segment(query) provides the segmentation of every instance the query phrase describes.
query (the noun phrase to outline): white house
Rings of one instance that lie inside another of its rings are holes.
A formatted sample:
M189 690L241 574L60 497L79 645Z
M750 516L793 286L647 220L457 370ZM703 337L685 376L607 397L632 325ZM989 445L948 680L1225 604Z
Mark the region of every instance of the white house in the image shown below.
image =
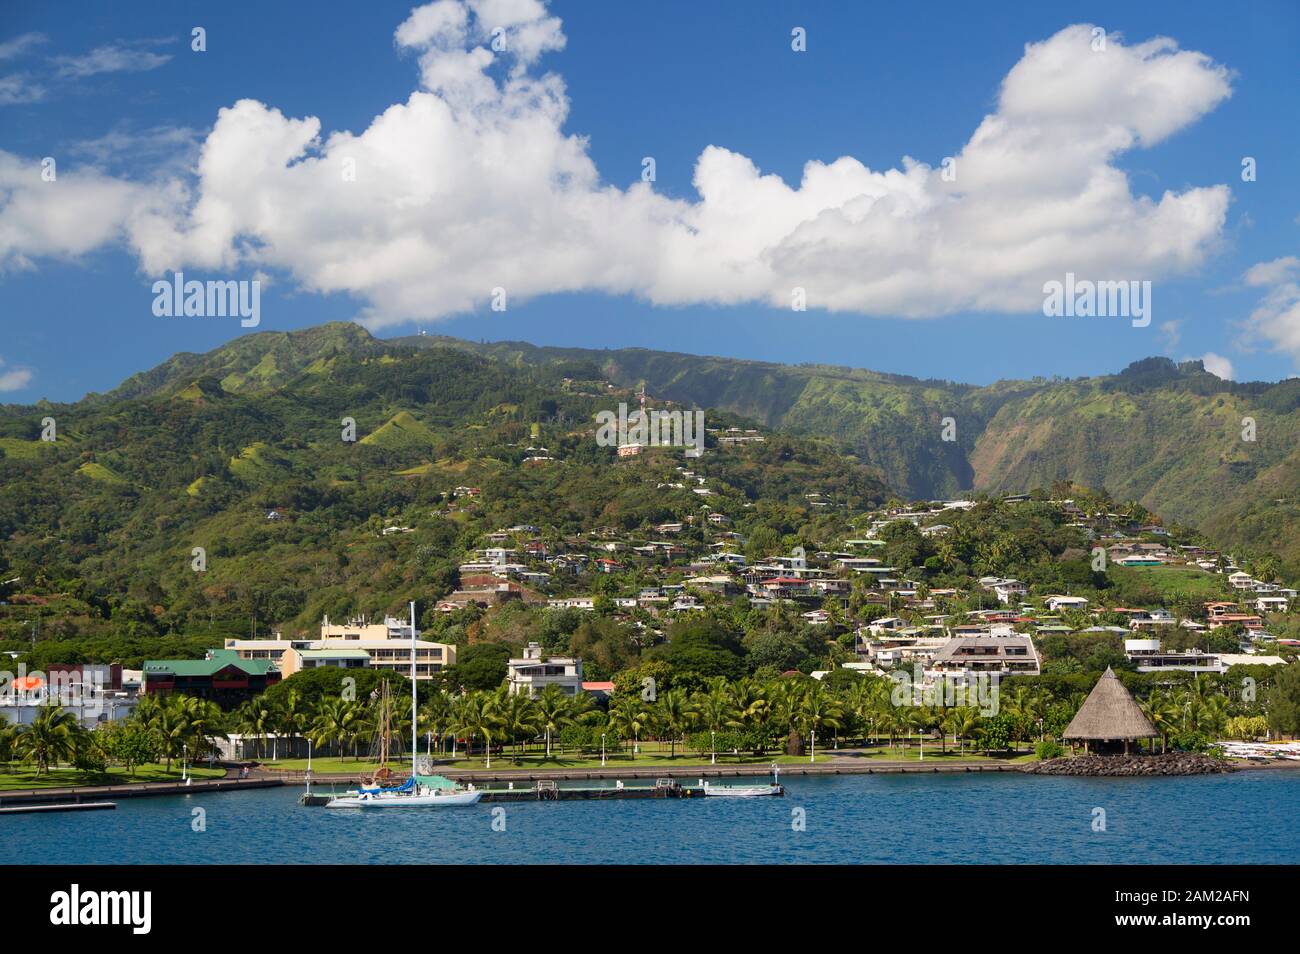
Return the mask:
M1081 609L1087 606L1089 602L1086 598L1076 596L1060 595L1052 595L1045 598L1045 604L1048 610L1052 612L1058 612L1062 609Z
M540 644L533 642L526 647L523 658L513 658L508 661L508 685L510 694L526 693L530 698L535 698L546 686L557 685L566 695L573 696L582 690L582 660L575 657L544 656Z

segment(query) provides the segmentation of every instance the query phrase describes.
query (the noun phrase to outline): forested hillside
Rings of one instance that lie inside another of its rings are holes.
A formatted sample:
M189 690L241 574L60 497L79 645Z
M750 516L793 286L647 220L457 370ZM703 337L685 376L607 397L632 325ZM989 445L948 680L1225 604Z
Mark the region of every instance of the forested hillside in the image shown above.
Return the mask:
M625 461L595 442L594 413L637 398L607 384L591 365L514 368L455 349L379 348L353 326L332 326L299 335L257 335L203 356L180 356L108 394L74 404L2 409L0 420L0 580L19 578L0 592L31 600L3 608L0 640L24 644L38 625L43 636L139 638L141 655L151 652L149 640L185 633L236 634L311 631L322 617L399 610L407 599L439 597L455 586L455 569L486 532L521 523L537 524L548 542L601 526L625 530L669 520L699 519L712 508L786 532L831 516L811 508L804 494L816 489L843 511L882 501L887 490L874 473L827 442L771 434L764 443L718 451L687 461L680 448L657 448ZM707 502L686 485L677 469L686 462L709 484ZM733 415L708 413L709 428L746 423ZM55 419L56 441L40 440L46 417ZM355 443L343 440L344 418L356 420ZM202 548L206 568L195 570L195 547Z

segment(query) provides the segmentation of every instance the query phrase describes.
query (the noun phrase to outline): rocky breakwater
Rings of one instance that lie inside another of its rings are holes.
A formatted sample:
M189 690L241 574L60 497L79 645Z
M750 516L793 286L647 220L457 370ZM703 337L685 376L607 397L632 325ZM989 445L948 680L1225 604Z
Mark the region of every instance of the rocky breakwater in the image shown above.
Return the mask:
M1160 755L1089 755L1051 759L1026 766L1021 771L1031 774L1096 777L1182 776L1225 773L1233 770L1233 766L1227 762L1197 753L1169 753Z

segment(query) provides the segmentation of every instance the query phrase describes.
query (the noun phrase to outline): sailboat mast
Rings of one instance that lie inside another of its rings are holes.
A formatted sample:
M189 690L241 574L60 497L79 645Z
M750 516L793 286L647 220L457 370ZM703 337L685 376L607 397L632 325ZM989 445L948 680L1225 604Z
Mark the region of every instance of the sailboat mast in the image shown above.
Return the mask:
M411 655L411 713L412 735L411 739L412 779L415 778L417 765L417 734L416 653L415 603L411 600L410 605Z

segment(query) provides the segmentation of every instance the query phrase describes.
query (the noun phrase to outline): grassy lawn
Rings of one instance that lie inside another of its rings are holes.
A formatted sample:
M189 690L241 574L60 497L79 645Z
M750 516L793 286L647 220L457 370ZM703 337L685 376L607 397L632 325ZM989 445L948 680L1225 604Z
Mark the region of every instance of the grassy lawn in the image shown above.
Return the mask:
M34 765L19 763L0 763L0 791L130 783L176 781L181 779L181 769L179 763L174 763L169 773L163 764L152 764L137 766L133 776L128 776L124 768L114 766L109 768L106 774L90 773L66 766L52 768L48 773L38 775ZM225 773L223 769L209 769L202 767L190 767L189 773L194 779L222 778Z
M1195 568L1174 566L1124 567L1111 565L1108 572L1121 582L1135 582L1149 586L1159 591L1167 604L1178 599L1206 600L1223 598L1227 590L1222 576Z
M554 752L549 760L543 752L530 752L516 760L510 753L492 756L491 765L492 770L523 769L594 769L602 767L600 756L587 753L560 753ZM666 749L663 753L643 751L635 757L630 754L607 754L606 768L639 768L644 767L683 768L710 764L709 754L683 753L679 751L674 759ZM762 769L774 762L781 764L809 763L808 757L769 753L763 756L748 754L735 755L718 753L718 766L744 765ZM313 758L312 769L314 774L354 774L372 771L378 764L367 759ZM487 769L484 759L478 756L471 759L460 756L453 761L435 759L434 771ZM262 762L265 768L298 771L306 770L306 758ZM830 762L829 754L819 751L816 758L817 763ZM389 763L399 773L404 762Z
M924 762L979 762L1002 761L1027 762L1036 760L1032 752L1019 752L1012 756L996 755L991 756L968 748L963 754L960 749L950 745L945 753L936 745L926 744L924 751ZM877 761L921 762L921 749L916 745L891 749L887 744L855 753L854 757Z

